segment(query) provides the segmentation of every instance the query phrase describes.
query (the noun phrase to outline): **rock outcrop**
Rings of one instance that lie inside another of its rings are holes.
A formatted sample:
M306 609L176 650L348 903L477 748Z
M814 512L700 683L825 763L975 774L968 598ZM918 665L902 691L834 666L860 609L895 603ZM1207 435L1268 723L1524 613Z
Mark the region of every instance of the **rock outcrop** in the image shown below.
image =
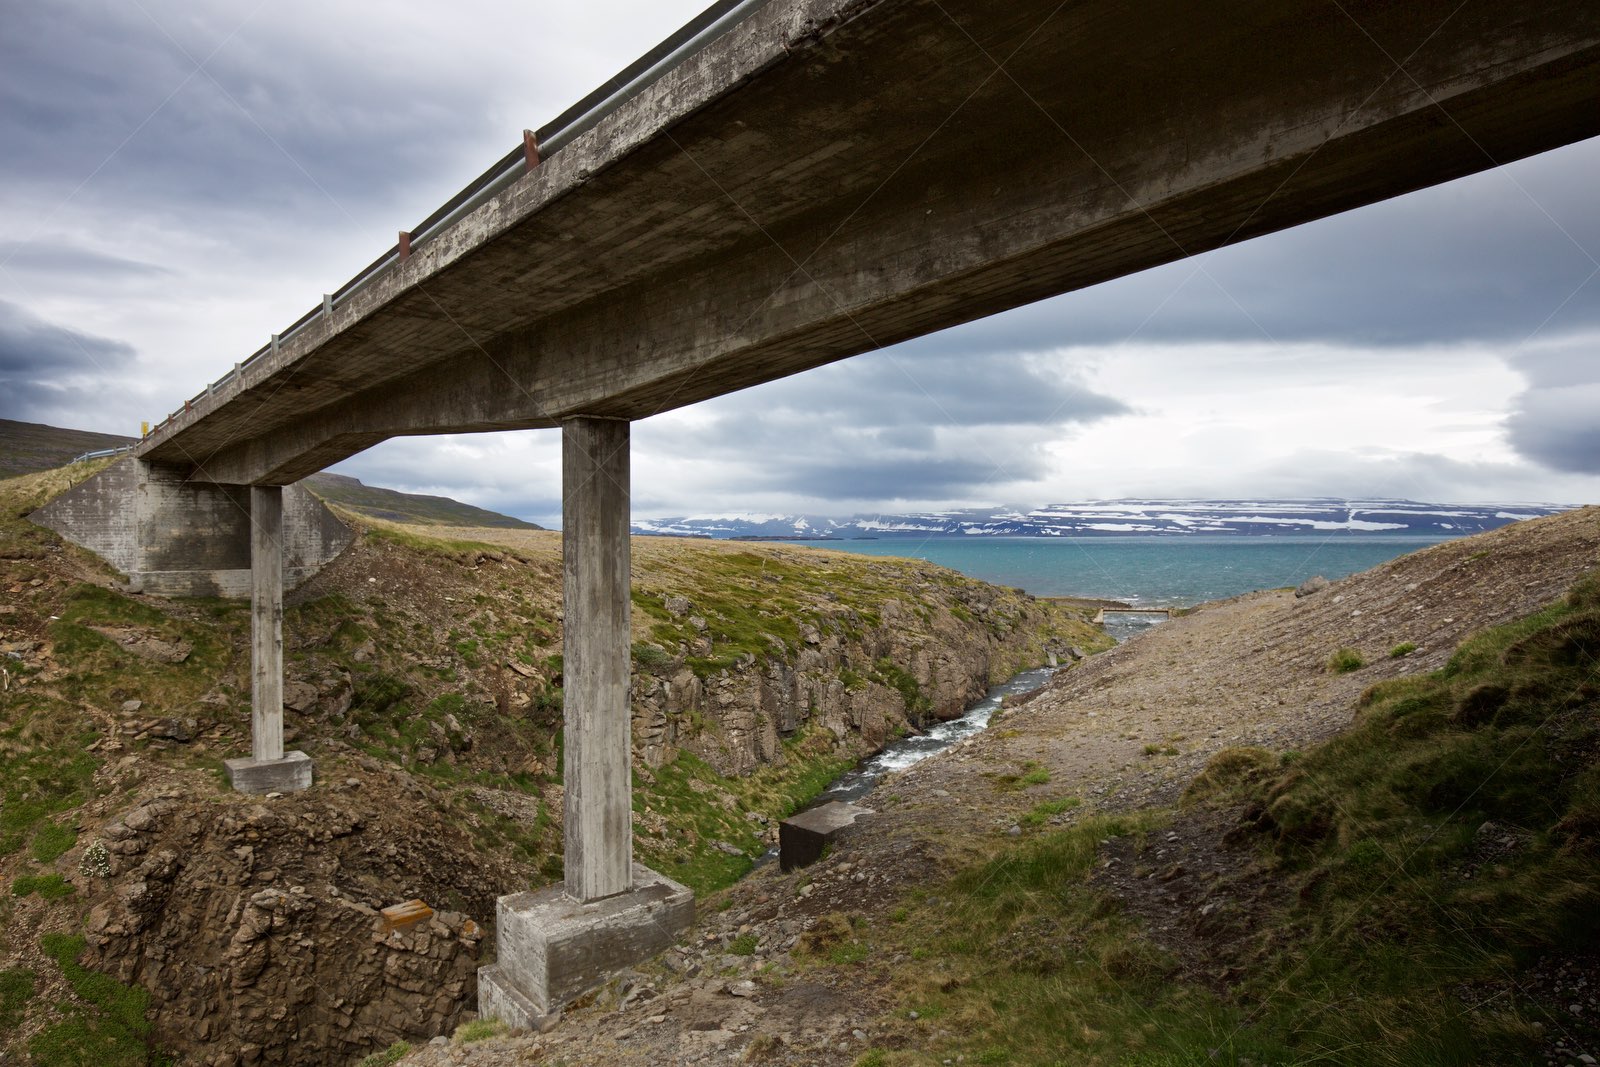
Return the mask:
M961 715L994 684L1022 667L1074 659L1071 642L1051 629L1061 623L1059 611L1019 592L974 584L924 587L916 595L877 603L875 619L843 606L802 627L798 650L770 637L768 654L745 653L730 665L700 674L691 668L693 645L661 650L671 663L635 672L632 694L635 757L648 767L661 766L681 748L694 752L724 774L742 775L783 760L781 740L812 724L828 730L840 748L858 755L874 752L895 736ZM667 596L666 607L686 616L690 609L688 597Z
M254 1064L316 1064L348 1061L398 1040L448 1033L473 1006L482 927L460 911L382 907L387 898L407 889L458 900L462 872L474 863L468 851L453 844L448 827L422 809L403 812L391 797L377 813L368 804L329 797L207 802L172 791L148 798L103 828L93 847L110 889L88 913L89 966L150 991L155 1046L183 1054L183 1060L232 1067ZM492 914L493 891L506 885L508 871L478 870L485 884L478 899L463 902L477 914Z

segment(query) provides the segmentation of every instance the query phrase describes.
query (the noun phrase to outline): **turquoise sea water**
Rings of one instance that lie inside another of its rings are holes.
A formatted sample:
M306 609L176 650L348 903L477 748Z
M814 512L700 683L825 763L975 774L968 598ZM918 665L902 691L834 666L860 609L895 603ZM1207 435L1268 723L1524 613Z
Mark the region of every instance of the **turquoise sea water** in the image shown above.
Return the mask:
M1116 536L1081 538L983 537L812 542L815 546L863 554L920 558L995 584L1018 587L1038 596L1081 596L1113 599L1144 607L1183 606L1265 588L1293 586L1319 573L1330 580L1367 569L1444 539L1418 535L1340 534L1332 536L1292 535L1277 537L1160 537Z

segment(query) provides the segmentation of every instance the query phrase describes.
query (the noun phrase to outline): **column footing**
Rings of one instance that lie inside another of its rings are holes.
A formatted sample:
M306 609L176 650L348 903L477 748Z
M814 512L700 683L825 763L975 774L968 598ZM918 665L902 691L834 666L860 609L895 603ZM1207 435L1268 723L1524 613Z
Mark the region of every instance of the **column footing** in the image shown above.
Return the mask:
M693 892L636 862L631 889L621 894L580 904L559 885L501 897L497 902L497 963L479 969L479 1015L497 1019L517 1028L548 1028L568 1003L603 984L611 973L647 960L673 944L692 927L694 910Z
M290 793L304 790L312 786L314 763L310 757L300 751L290 751L278 760L258 760L248 757L224 760L230 782L237 792L252 794L263 794L273 792Z

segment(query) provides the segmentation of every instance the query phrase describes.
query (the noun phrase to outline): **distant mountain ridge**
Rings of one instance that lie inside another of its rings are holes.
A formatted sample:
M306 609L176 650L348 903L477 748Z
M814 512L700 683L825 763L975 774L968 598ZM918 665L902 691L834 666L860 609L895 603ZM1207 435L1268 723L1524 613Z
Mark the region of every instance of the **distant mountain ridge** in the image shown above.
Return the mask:
M407 524L540 530L544 527L509 516L463 503L447 497L406 493L365 484L350 476L322 472L308 477L304 483L312 492L325 501L366 516Z
M1394 534L1460 536L1490 530L1517 521L1568 510L1568 506L1539 503L1443 504L1394 499L1256 499L1222 500L1123 499L1051 505L1026 511L1009 507L969 509L919 514L884 514L840 519L811 515L763 514L707 514L633 521L634 533L731 539L778 538L786 540L992 536L1033 537L1144 535L1194 536L1199 535L1278 536L1290 534Z

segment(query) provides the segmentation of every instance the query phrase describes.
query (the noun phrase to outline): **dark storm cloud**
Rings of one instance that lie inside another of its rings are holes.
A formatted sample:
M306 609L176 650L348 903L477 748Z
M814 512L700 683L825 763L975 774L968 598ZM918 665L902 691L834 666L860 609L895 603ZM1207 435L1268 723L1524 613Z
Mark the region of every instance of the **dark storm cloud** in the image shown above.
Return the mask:
M98 8L67 2L11 6L0 46L0 136L7 147L7 180L114 209L169 215L320 203L319 210L333 208L328 199L354 209L365 200L445 164L473 113L465 85L453 90L428 82L427 68L374 69L359 41L334 22L285 27L266 10L253 19L248 4L195 8L149 4L150 18L135 4Z
M901 351L870 353L710 402L706 409L741 423L769 423L785 413L815 423L822 415L825 427L866 427L903 430L904 441L927 429L997 426L1038 426L1089 422L1130 411L1123 401L1091 391L1078 380L1075 366L1061 359L1018 352L963 351L959 353Z
M946 499L963 499L988 492L999 484L1043 475L1047 468L1041 456L1008 450L1003 469L990 459L935 452L912 455L879 456L841 441L797 455L773 455L745 478L733 478L729 487L753 492L777 487L797 495L836 500L879 501Z
M1523 455L1554 470L1582 474L1600 474L1600 422L1596 419L1600 408L1600 382L1557 390L1531 390L1519 397L1518 408L1507 422L1511 443Z
M725 470L720 487L728 492L780 491L812 497L876 501L960 498L989 493L997 486L1040 477L1050 468L1041 444L1069 424L1087 424L1131 411L1125 403L1082 386L1071 367L1060 360L1022 354L966 355L875 353L859 357L703 404L698 410L712 419L693 433L648 427L641 433L638 447L666 455L682 454L685 461L716 463ZM648 485L639 503L652 507Z
M1093 287L902 345L905 352L1014 351L1139 340L1181 343L1211 341L1323 342L1391 347L1485 340L1519 342L1531 336L1600 327L1600 283L1583 284L1600 260L1600 219L1593 176L1600 171L1600 138L1516 164Z
M1524 456L1553 470L1581 474L1600 474L1600 389L1600 335L1524 355L1514 362L1529 380L1529 388L1516 398L1506 424L1511 445Z
M28 421L46 418L50 412L84 392L83 381L123 370L135 354L129 344L97 337L43 321L15 305L0 300L0 416Z

